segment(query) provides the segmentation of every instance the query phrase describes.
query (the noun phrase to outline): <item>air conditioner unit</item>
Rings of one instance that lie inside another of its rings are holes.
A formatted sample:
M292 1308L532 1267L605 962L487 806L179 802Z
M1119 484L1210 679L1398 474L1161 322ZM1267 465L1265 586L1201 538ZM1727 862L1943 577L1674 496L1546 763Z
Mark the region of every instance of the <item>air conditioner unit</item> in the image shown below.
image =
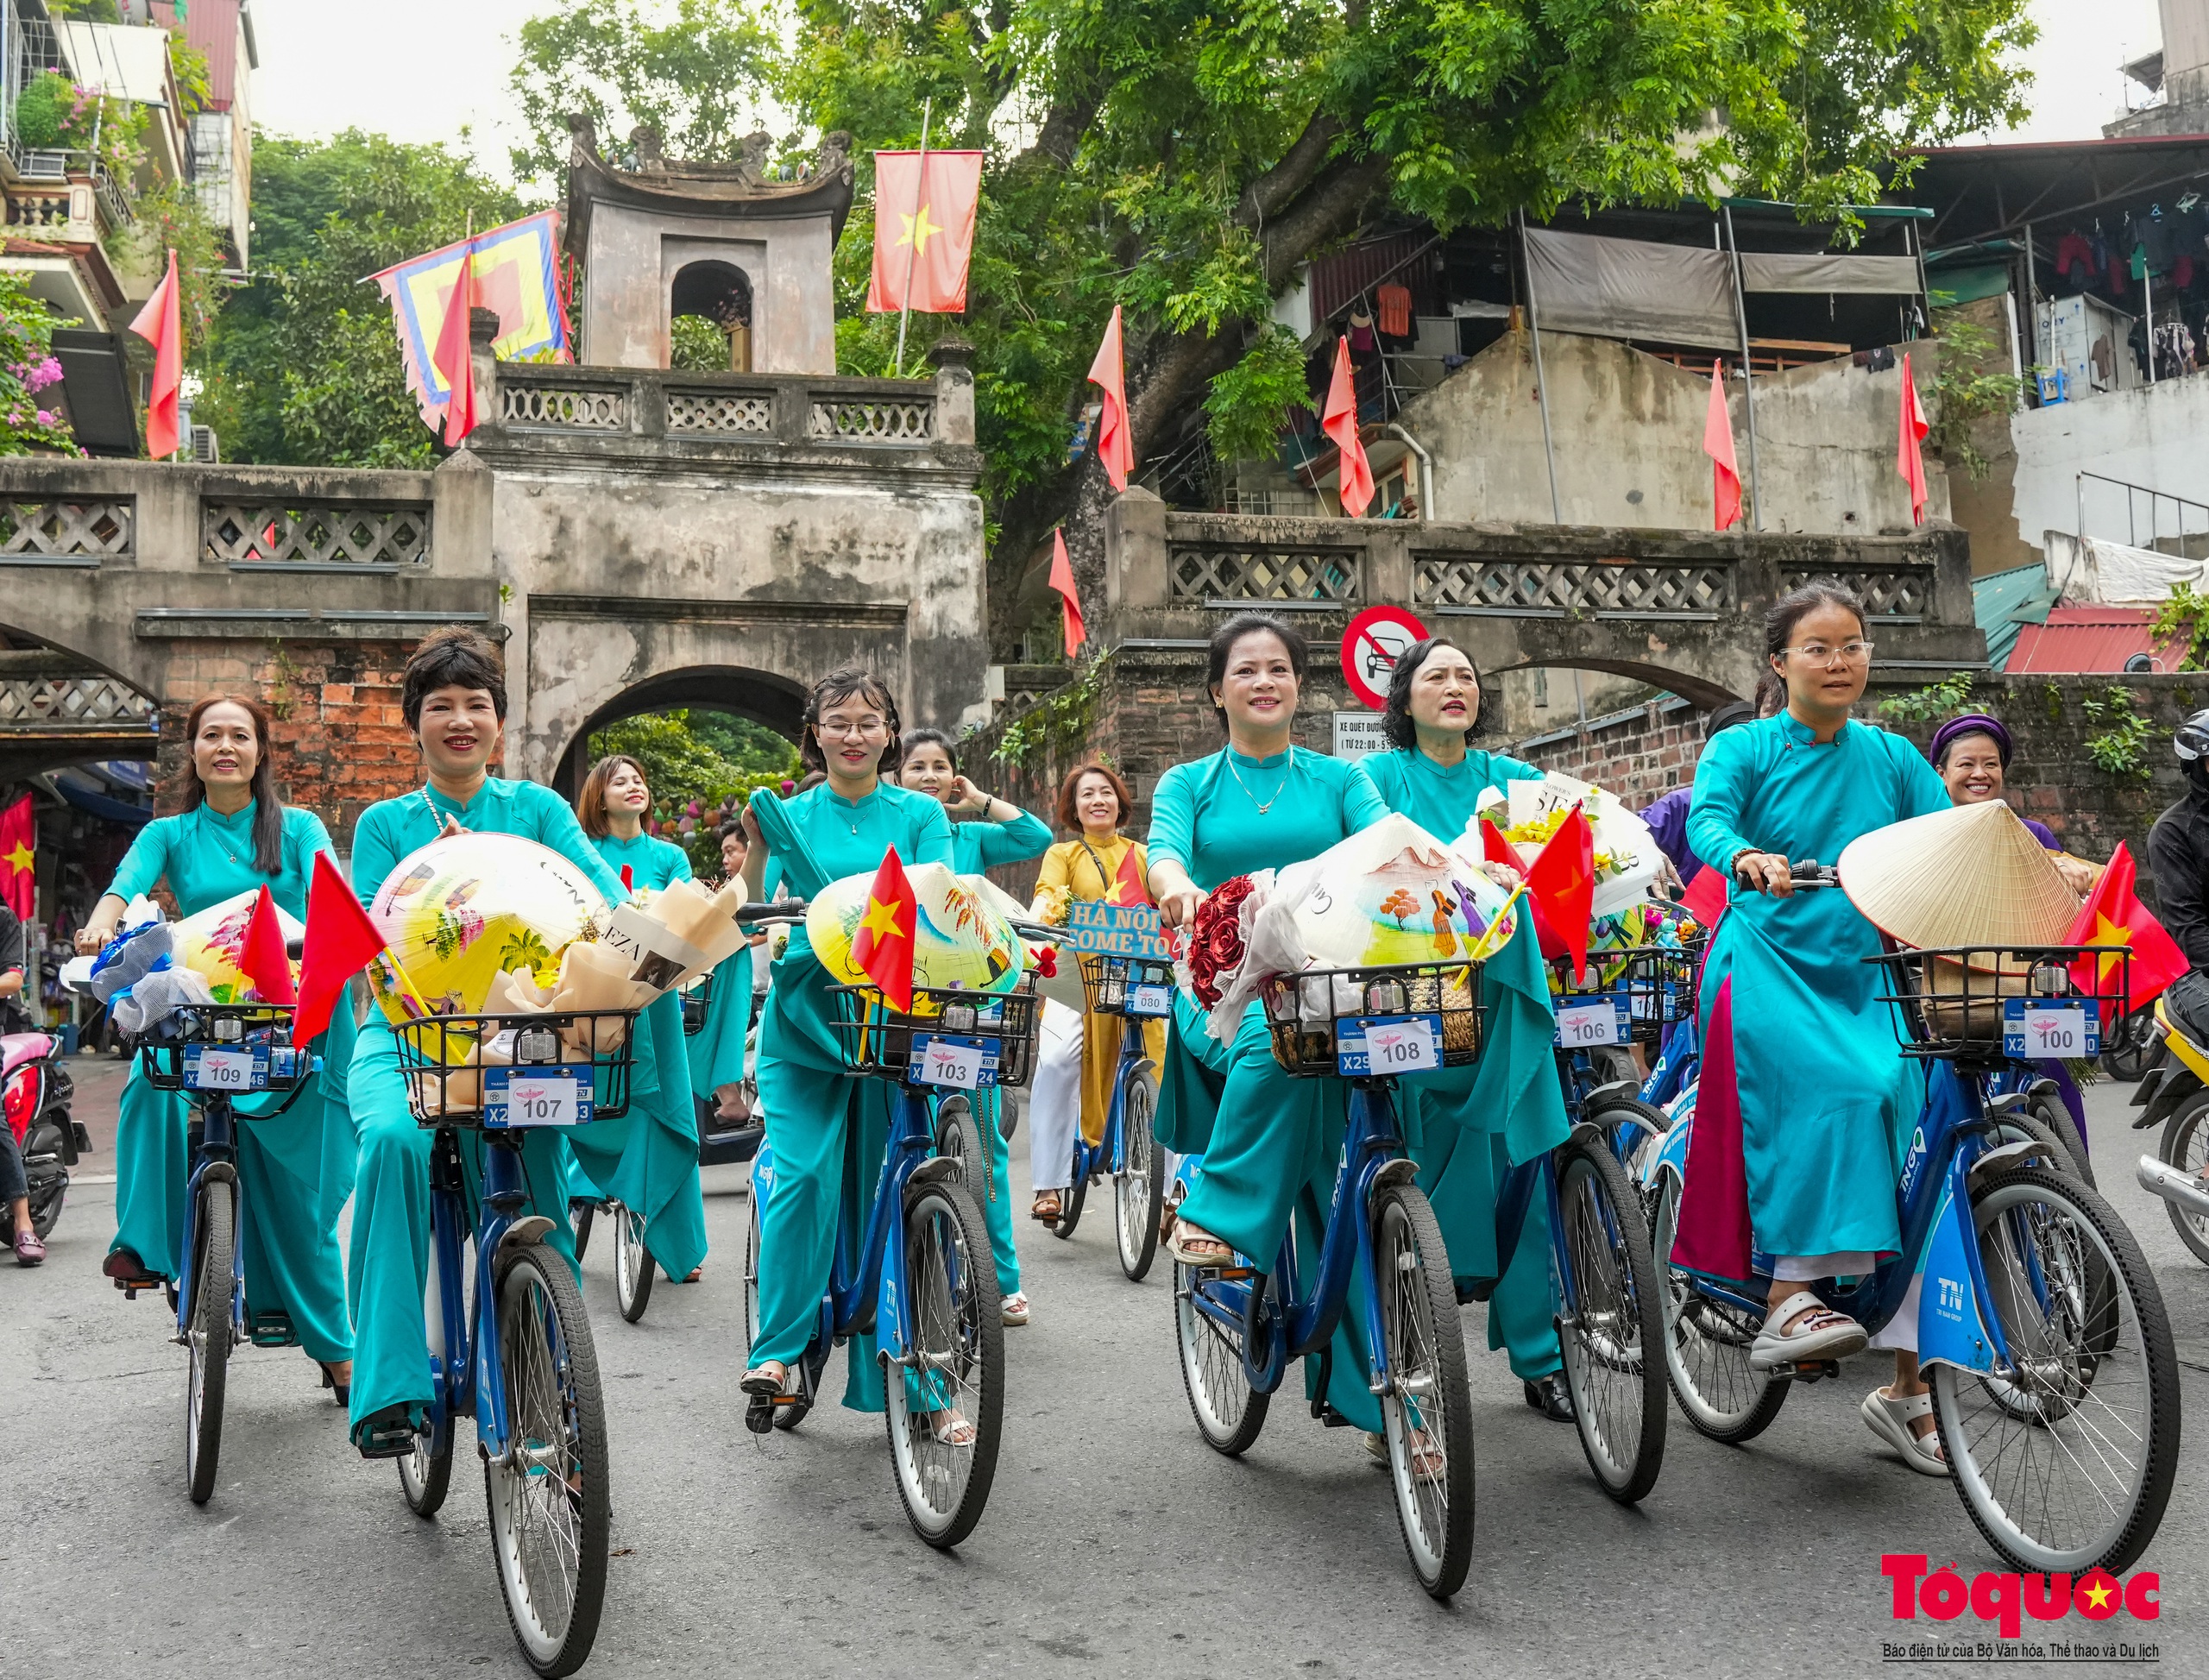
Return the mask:
M194 425L191 431L191 454L192 460L204 464L219 464L221 460L217 434L212 427Z

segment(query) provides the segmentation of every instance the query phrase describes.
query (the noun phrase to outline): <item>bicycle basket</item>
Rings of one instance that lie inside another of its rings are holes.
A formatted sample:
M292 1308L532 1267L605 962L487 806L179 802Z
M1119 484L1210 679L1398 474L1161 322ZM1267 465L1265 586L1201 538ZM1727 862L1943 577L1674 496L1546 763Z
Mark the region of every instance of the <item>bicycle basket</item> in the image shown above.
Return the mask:
M990 993L957 988L915 988L909 1014L891 1010L878 988L863 985L831 986L836 1015L832 1022L848 1072L913 1084L968 1089L1023 1085L1033 1068L1038 1005L1031 972L1010 992Z
M414 1117L425 1127L468 1127L494 1130L583 1124L595 1119L617 1117L629 1108L636 1011L603 1010L559 1013L432 1016L394 1026L400 1063Z
M1896 1031L1904 1054L1929 1059L2069 1059L2098 1054L2101 1030L2114 1030L2128 1013L2130 953L2120 947L2062 946L1923 949L1894 947L1868 960L1882 966L1891 987L1880 997L1892 1006Z
M1482 1004L1482 963L1457 961L1311 970L1268 980L1261 992L1276 1060L1287 1072L1299 1076L1362 1078L1470 1064L1479 1056L1487 1010ZM1425 1033L1402 1030L1410 1023L1424 1023Z
M206 1004L183 1005L159 1024L158 1035L140 1041L141 1067L148 1084L161 1090L240 1095L296 1090L313 1072L313 1058L305 1048L293 1046L290 1036L293 1010L289 1004Z
M1161 1019L1172 1014L1172 997L1175 985L1173 964L1166 960L1084 953L1078 955L1088 1011L1097 1014Z
M1661 1043L1670 1028L1693 1012L1699 949L1692 947L1642 947L1588 952L1588 966L1577 980L1570 956L1550 960L1551 992L1560 997L1624 994L1632 1041L1647 1045Z

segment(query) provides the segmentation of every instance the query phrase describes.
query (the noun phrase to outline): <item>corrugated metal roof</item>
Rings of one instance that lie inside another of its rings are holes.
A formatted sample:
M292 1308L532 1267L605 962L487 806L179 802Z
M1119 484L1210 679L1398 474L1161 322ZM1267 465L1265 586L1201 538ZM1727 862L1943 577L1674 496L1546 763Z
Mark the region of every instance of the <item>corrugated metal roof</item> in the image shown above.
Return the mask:
M2008 673L2123 673L2129 659L2144 653L2156 659L2156 670L2176 670L2185 645L2183 637L2156 638L2151 628L2154 614L2151 609L2107 606L2083 606L2053 608L2044 625L2020 626L2012 654L2003 668Z
M1986 639L1988 665L1994 670L2003 670L2023 625L2044 623L2058 596L2049 583L2045 564L2036 563L1974 578L1973 582L1975 620Z

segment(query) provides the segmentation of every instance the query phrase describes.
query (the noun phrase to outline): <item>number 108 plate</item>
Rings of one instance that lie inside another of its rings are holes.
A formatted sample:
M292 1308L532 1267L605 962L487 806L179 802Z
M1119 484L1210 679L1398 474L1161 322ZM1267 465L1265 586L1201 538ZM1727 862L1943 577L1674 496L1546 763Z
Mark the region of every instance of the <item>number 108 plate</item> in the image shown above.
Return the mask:
M1337 1072L1344 1078L1369 1078L1432 1071L1440 1067L1441 1018L1438 1013L1410 1016L1343 1020L1337 1024Z

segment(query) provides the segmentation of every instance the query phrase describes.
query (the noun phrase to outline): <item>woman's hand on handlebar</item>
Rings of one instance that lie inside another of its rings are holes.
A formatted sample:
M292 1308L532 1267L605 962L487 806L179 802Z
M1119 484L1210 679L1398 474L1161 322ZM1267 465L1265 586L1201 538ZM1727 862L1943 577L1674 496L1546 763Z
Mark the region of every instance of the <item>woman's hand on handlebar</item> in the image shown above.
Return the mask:
M1180 864L1167 859L1151 865L1148 883L1164 923L1169 928L1184 928L1189 926L1206 895L1195 884Z
M1734 858L1732 869L1737 880L1746 888L1783 899L1792 896L1797 884L1791 876L1790 860L1782 854L1752 850L1743 852Z

